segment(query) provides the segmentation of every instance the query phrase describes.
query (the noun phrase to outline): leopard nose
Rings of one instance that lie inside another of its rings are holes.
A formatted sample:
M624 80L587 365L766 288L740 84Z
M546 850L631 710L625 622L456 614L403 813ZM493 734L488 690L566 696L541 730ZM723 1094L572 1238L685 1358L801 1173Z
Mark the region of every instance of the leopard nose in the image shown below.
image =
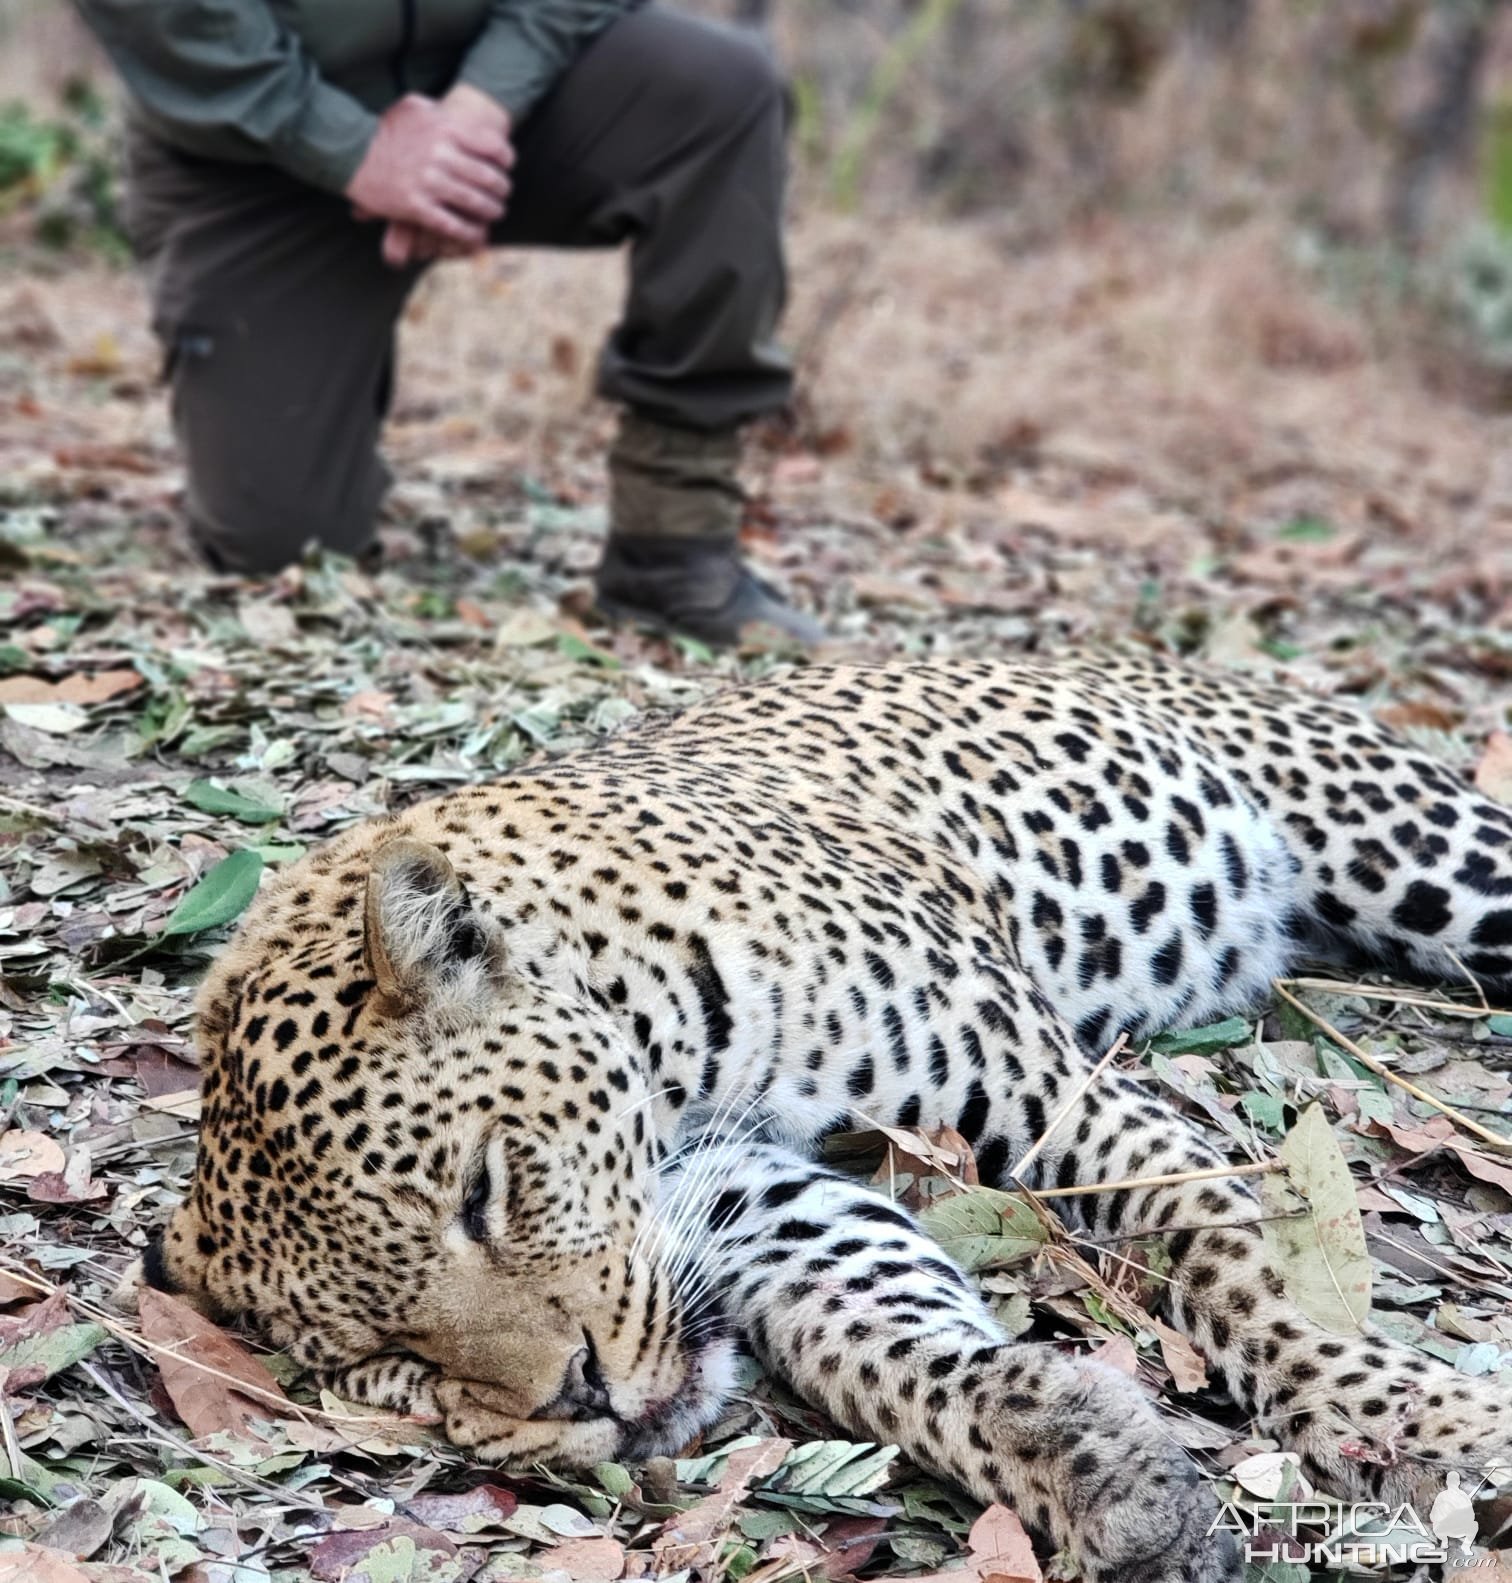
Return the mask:
M543 1418L560 1418L572 1420L599 1418L612 1415L612 1404L591 1337L585 1337L585 1344L577 1349L569 1360L561 1387L556 1397L534 1416Z

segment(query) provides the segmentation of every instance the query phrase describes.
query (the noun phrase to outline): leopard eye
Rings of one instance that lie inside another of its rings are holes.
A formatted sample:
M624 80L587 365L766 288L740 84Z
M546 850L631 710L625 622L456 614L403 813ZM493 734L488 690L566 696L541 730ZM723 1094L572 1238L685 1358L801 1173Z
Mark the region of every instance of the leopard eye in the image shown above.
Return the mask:
M463 1229L471 1240L482 1243L489 1241L488 1212L493 1199L492 1176L486 1161L480 1161L463 1203L462 1210L462 1221Z

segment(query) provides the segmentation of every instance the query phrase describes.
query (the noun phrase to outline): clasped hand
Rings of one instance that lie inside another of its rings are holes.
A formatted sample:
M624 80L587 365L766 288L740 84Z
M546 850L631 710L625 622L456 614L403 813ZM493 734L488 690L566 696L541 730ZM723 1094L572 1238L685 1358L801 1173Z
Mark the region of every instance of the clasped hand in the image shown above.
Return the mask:
M399 269L431 258L464 256L484 247L489 227L503 216L510 190L509 172L514 163L509 112L481 91L460 84L439 101L409 93L382 115L377 132L345 192L358 218L387 220L381 251L387 264Z

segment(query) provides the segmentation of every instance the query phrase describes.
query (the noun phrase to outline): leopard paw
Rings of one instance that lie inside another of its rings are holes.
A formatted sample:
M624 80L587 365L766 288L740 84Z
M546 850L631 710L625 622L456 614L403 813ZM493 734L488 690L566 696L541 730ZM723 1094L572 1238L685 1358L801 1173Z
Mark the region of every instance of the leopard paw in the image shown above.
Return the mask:
M996 1398L993 1432L983 1437L980 1416L974 1438L1006 1453L1001 1462L988 1465L988 1476L1005 1482L1003 1494L1041 1535L1072 1552L1087 1583L1235 1583L1244 1573L1233 1537L1218 1527L1219 1507L1215 1496L1185 1451L1168 1436L1153 1406L1134 1381L1097 1365L1042 1361L1008 1364L1001 1382L1011 1387Z
M590 1467L618 1456L625 1435L624 1427L612 1417L582 1420L514 1417L509 1412L500 1392L485 1383L445 1378L435 1385L435 1396L442 1415L444 1433L453 1444L482 1460L520 1466L543 1464L574 1468Z
M1495 1376L1479 1379L1462 1375L1441 1363L1387 1343L1366 1341L1353 1351L1348 1367L1321 1384L1328 1391L1319 1407L1316 1395L1299 1393L1280 1411L1267 1415L1266 1429L1302 1454L1304 1469L1312 1480L1346 1499L1409 1503L1424 1513L1445 1487L1450 1471L1460 1474L1460 1485L1473 1495L1492 1492L1512 1475L1512 1392Z

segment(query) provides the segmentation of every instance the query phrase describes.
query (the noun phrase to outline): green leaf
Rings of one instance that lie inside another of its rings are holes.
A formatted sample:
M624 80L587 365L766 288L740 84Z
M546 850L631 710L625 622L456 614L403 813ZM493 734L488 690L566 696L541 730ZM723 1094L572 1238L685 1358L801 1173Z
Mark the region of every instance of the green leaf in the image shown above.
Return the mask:
M283 807L258 801L242 793L207 780L197 780L190 783L182 793L184 800L202 811L229 816L248 824L261 824L273 822L282 817Z
M802 1520L789 1511L764 1511L747 1512L738 1517L736 1526L746 1539L759 1542L768 1540L790 1533L799 1531L803 1525Z
M1047 1233L1032 1209L1021 1197L994 1189L979 1187L927 1206L918 1217L927 1232L967 1271L1007 1266L1031 1255L1044 1245Z
M1335 526L1323 519L1312 515L1302 515L1293 519L1280 529L1277 536L1283 540L1295 542L1325 542L1331 540L1337 533Z
M89 1323L66 1324L53 1330L25 1337L8 1347L0 1349L0 1369L42 1368L44 1380L71 1367L89 1356L106 1337L107 1333L100 1325Z
M1165 1055L1194 1054L1206 1054L1249 1042L1252 1034L1251 1024L1243 1017L1231 1017L1221 1022L1187 1030L1165 1033L1151 1039L1151 1048Z
M1498 1014L1487 1018L1487 1026L1491 1032L1501 1036L1512 1037L1512 1015L1506 1014Z
M685 658L699 664L713 664L716 658L714 651L702 641L686 635L673 633L672 642Z
M305 855L308 849L303 843L273 843L269 844L259 844L249 849L259 855L267 865L296 862Z
M758 1559L756 1552L745 1545L734 1545L726 1548L720 1559L720 1566L724 1575L737 1581L746 1577L756 1566Z
M592 663L607 669L616 670L621 668L620 663L615 657L597 648L571 633L560 633L555 641L558 652L567 658Z
M1277 1150L1285 1172L1263 1178L1262 1201L1268 1217L1261 1226L1264 1242L1285 1281L1289 1296L1311 1319L1335 1334L1359 1334L1370 1314L1372 1267L1366 1244L1354 1185L1347 1163L1320 1104L1310 1105Z
M793 1494L834 1498L857 1497L870 1493L888 1481L890 1465L899 1454L899 1447L841 1441L815 1441L796 1445L779 1470L765 1481L763 1488Z
M1262 1092L1248 1092L1241 1097L1240 1105L1246 1114L1262 1126L1277 1133L1281 1132L1284 1126L1284 1101L1278 1096Z
M233 853L212 868L183 896L164 926L159 938L197 933L223 926L239 916L255 897L263 867L263 859L254 851L244 850Z
M618 1463L607 1462L596 1465L593 1470L593 1475L606 1493L617 1500L623 1500L632 1493L634 1486L632 1476L626 1468Z
M1512 105L1504 99L1491 105L1485 116L1485 135L1481 161L1483 172L1486 214L1500 237L1512 236Z
M1376 1088L1362 1088L1356 1091L1356 1100L1361 1118L1366 1121L1377 1122L1386 1125L1393 1124L1395 1117L1394 1108L1388 1095Z

